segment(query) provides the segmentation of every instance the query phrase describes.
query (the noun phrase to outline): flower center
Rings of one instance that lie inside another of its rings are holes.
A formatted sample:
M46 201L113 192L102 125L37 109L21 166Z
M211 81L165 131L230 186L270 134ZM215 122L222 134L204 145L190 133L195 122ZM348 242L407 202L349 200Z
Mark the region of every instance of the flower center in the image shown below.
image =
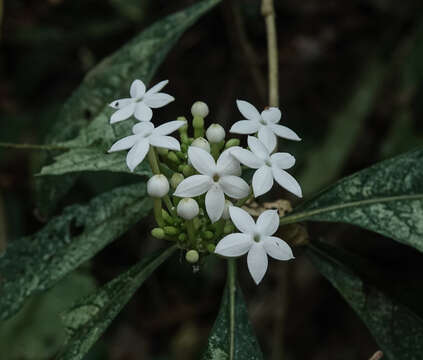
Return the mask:
M259 123L260 121L260 124L264 125L268 125L267 124L263 118L260 118Z
M213 180L214 182L218 182L220 178L221 177L217 174L214 174L213 176Z
M261 238L259 234L255 234L253 237L253 240L258 243L259 243Z
M272 164L270 159L266 159L268 160L265 160L265 165L268 165L266 166L272 167Z

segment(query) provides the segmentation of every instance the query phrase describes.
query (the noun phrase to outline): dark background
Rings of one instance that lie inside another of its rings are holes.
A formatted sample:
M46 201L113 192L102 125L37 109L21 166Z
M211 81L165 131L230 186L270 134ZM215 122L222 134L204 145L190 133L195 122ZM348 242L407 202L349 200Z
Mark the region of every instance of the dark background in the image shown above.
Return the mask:
M300 143L281 142L278 147L298 158L294 173L308 196L341 177L417 146L423 138L422 112L423 108L423 15L421 1L365 0L324 1L316 0L276 0L278 35L282 123L294 129L304 140ZM61 106L91 68L104 57L116 50L149 24L195 2L187 0L26 0L6 1L2 27L0 65L0 141L41 144L47 136ZM206 101L212 111L206 120L228 126L241 118L235 106L235 99L246 99L261 108L266 107L267 79L266 34L258 0L225 0L185 34L159 69L153 82L171 79L165 91L175 96L176 101L160 111L161 121L173 120L180 115L188 116L191 105L196 100ZM255 330L267 359L366 360L378 349L368 330L328 282L319 275L299 248L294 248L296 260L288 264L272 261L264 281L256 288L246 269L245 257L239 261L240 279ZM195 275L180 253L153 276L120 315L89 356L91 360L196 359L203 348L217 312L224 283L225 269L221 261L209 258ZM147 219L104 250L88 264L53 290L32 300L16 319L0 325L0 357L5 360L38 360L51 358L63 338L57 313L76 297L92 290L126 269L143 255L163 245L147 236L152 223ZM0 244L3 249L8 242L39 230L47 219L37 211L37 195L34 190L34 174L40 170L40 154L33 151L0 149ZM422 271L421 258L416 251L375 234L350 226L330 224L308 224L310 239L324 239L357 253L384 267L394 283L404 276L418 281ZM132 178L127 175L85 174L52 215L58 214L65 205L87 201L93 196ZM280 188L273 191L274 198L287 198Z

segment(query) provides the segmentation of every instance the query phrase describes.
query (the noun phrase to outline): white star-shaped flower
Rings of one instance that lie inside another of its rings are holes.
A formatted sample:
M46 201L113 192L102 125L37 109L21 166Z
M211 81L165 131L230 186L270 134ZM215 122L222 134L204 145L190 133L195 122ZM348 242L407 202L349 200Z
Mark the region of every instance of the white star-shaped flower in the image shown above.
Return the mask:
M216 246L215 253L228 257L237 257L243 255L248 252L247 261L249 271L256 284L260 283L266 273L268 265L268 255L277 260L289 260L294 258L291 248L286 242L277 237L272 236L277 230L279 226L279 217L276 210L266 210L259 216L256 223L250 215L244 210L238 207L233 206L229 208L230 217L236 228L242 233L235 233L225 236Z
M185 121L172 121L156 127L150 122L144 122L134 125L132 129L133 135L128 136L118 141L109 149L108 153L130 149L127 155L126 160L127 165L131 172L143 161L151 146L164 148L177 151L180 151L180 145L177 139L167 136L185 124Z
M231 127L230 132L240 134L253 134L258 132L258 137L262 142L267 144L271 152L275 149L277 142L276 136L291 140L299 141L301 140L295 132L285 126L278 124L281 118L281 111L275 107L271 107L266 109L260 113L252 104L242 100L237 100L237 107L245 119L237 122Z
M302 197L302 191L300 186L293 176L284 170L292 167L295 163L295 158L288 153L275 153L271 155L271 149L269 143L264 143L252 136L248 136L248 145L251 151L238 147L230 153L243 164L253 169L257 169L253 176L252 184L254 196L257 197L266 193L271 189L275 180L282 187L299 197Z
M128 119L133 115L140 121L150 121L153 114L151 108L160 108L175 100L173 97L165 93L158 92L168 83L168 79L160 82L147 91L145 85L142 81L137 79L132 82L130 89L130 98L117 99L108 105L117 110L111 117L110 122L112 124Z
M241 171L239 162L232 156L230 151L226 150L221 154L216 162L208 152L200 148L191 146L188 150L188 155L193 167L201 174L191 176L182 181L176 189L174 195L180 197L195 197L207 193L205 199L206 211L211 221L215 222L221 218L225 205L225 194L230 197L236 199L241 199L247 197L250 191L249 185L241 178L236 175L240 175Z

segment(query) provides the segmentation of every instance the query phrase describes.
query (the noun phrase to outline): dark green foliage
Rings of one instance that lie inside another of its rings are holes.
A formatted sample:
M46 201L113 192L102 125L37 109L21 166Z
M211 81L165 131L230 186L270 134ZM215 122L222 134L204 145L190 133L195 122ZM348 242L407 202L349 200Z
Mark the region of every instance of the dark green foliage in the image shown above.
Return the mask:
M62 316L68 333L68 338L65 346L58 357L61 360L79 360L83 358L118 314L131 298L137 290L156 268L172 255L176 248L176 245L154 254L146 257L130 269L101 288L98 292L79 301Z
M383 276L377 278L378 269L366 263L361 259L334 247L324 243L315 242L308 253L313 263L323 275L327 278L365 323L383 351L387 360L420 360L423 352L423 319L402 301L401 295L393 297L389 296L387 292L380 290L386 285L379 285L378 280L383 282Z
M86 205L74 205L66 208L61 215L54 218L39 232L11 243L8 247L6 252L0 259L0 272L1 276L0 291L0 318L5 319L14 314L22 305L25 299L33 293L48 289L67 274L89 259L108 244L124 233L138 221L149 213L152 206L150 198L146 197L146 184L137 184L118 188L94 198Z
M281 219L281 224L303 220L341 222L356 225L392 238L402 243L423 251L423 149L417 149L377 164L341 180L322 192L299 208L293 214Z

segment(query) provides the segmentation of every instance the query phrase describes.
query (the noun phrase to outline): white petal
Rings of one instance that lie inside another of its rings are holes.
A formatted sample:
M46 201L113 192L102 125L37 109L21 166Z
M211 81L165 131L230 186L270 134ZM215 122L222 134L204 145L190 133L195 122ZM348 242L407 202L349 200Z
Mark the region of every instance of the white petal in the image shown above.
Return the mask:
M200 148L192 146L188 148L188 156L193 166L199 173L213 177L213 176L217 171L215 162L212 156L206 151Z
M142 102L137 102L139 103L136 103L135 113L134 114L135 118L139 120L140 121L149 121L151 120L153 115L152 111L147 105Z
M130 104L118 110L112 115L110 120L110 124L113 124L127 119L133 115L134 113L136 104L134 103L130 103Z
M236 199L241 199L247 197L250 192L250 188L247 182L241 178L236 176L231 175L227 175L219 178L219 183L224 193L230 197Z
M121 109L127 106L132 103L134 103L134 99L130 98L122 98L124 99L119 99L114 101L109 104L109 106L115 109Z
M253 219L249 213L244 210L240 208L235 206L231 206L230 208L229 206L229 211L231 219L236 228L243 233L248 234L254 234L256 230L256 225Z
M268 192L272 188L273 184L273 176L272 171L270 167L266 165L262 165L259 169L255 171L254 176L253 174L252 185L255 198L256 197L260 196Z
M195 197L205 193L209 190L213 183L212 179L208 176L204 175L193 175L183 180L178 186L175 191L173 195L180 197Z
M216 164L217 166L217 171L221 176L226 175L235 175L239 176L242 172L239 161L232 155L232 151L236 150L235 149L229 148L222 152L218 159Z
M123 138L119 140L115 143L112 146L108 151L109 153L124 150L126 150L134 146L135 143L139 140L140 140L140 136L136 135L130 135L130 136Z
M263 111L262 111L261 115L264 121L268 124L277 123L280 121L281 117L281 112L278 108L274 107L271 107L267 109Z
M276 153L271 155L271 159L272 165L274 165L282 169L288 169L295 165L296 159L295 161L295 157L288 153Z
M132 128L132 132L135 134L137 134L144 137L148 136L152 134L154 129L154 125L150 122L142 122L135 124Z
M217 185L213 185L207 193L205 199L205 204L207 213L212 223L213 223L220 219L222 216L225 204L225 199L224 194L221 188Z
M176 121L171 121L163 124L159 126L154 130L154 134L157 135L168 135L175 131L187 123L185 121L181 121L175 120Z
M180 144L178 140L172 137L168 136L151 136L149 139L151 145L158 147L165 148L171 150L180 151Z
M141 98L145 93L146 89L145 85L142 81L137 79L132 82L130 89L130 94L132 98Z
M302 193L301 188L297 181L290 174L285 171L273 166L272 169L273 174L274 178L279 184L281 186L290 192L301 198L302 197Z
M128 168L133 172L136 167L143 161L149 149L149 144L148 139L142 139L142 140L136 143L127 154L126 161Z
M249 120L254 120L259 121L261 118L260 114L256 108L251 104L245 101L241 100L237 100L236 102L239 110L244 117Z
M267 270L268 265L268 261L266 252L263 246L263 244L259 243L254 243L251 247L248 253L247 260L248 268L251 275L253 279L257 285L261 282Z
M269 153L273 152L277 144L277 139L275 135L269 126L261 126L258 133L258 137L261 142L265 145Z
M143 100L145 104L152 108L159 108L164 106L175 100L176 99L172 96L165 93L154 93L156 94L146 95Z
M278 136L282 138L283 138L296 141L300 141L301 139L294 131L285 126L277 124L272 124L270 126L273 132Z
M289 245L284 241L276 237L271 236L264 238L263 244L264 248L268 255L275 259L280 260L289 260L294 258L292 251Z
M252 240L250 235L243 234L239 233L235 233L226 236L220 240L215 249L215 253L224 256L231 257L235 257L243 255L249 250L252 244Z
M243 164L250 168L254 169L258 169L260 167L264 164L264 160L259 158L255 154L250 151L239 147L239 148L232 150L231 154L236 158Z
M259 127L259 125L258 121L252 120L242 120L235 123L234 123L230 129L231 134L232 133L241 134L252 134L257 132Z
M269 156L269 152L267 148L260 140L255 137L251 136L248 136L248 145L251 151L259 158L263 160L268 160Z
M259 234L269 236L273 235L277 230L279 227L280 219L277 210L266 210L261 214L257 220L256 224L257 230Z
M144 94L147 96L149 96L158 92L161 90L168 84L169 80L163 80L155 85L151 88Z

